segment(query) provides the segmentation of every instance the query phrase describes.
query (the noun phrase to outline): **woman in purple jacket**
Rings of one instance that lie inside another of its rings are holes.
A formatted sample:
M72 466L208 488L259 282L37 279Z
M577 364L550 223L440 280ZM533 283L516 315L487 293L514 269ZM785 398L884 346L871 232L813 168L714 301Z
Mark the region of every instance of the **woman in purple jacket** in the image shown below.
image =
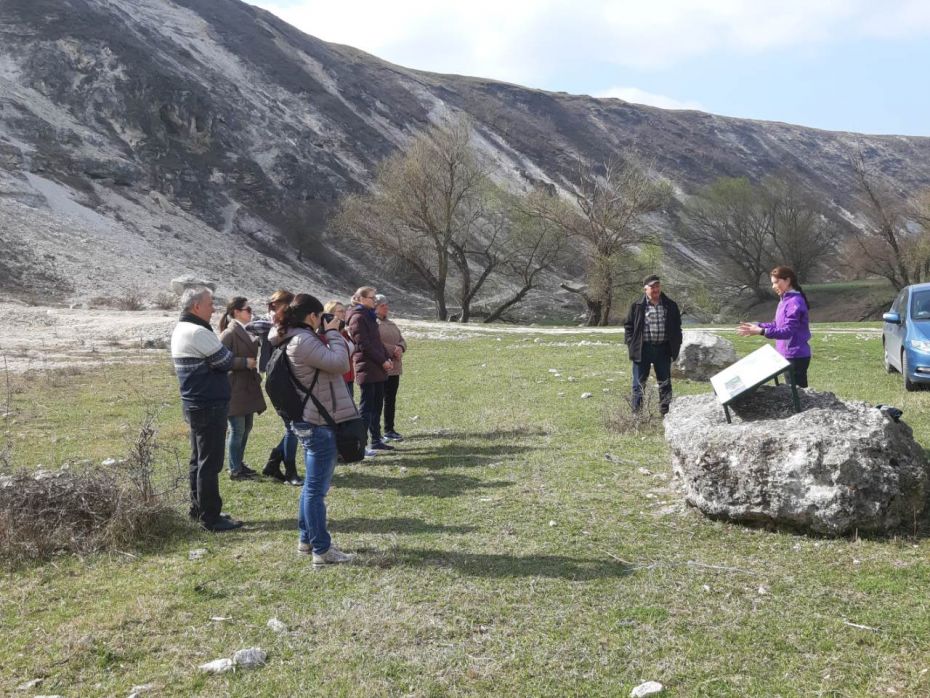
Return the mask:
M781 298L776 313L774 322L752 323L741 323L737 331L740 336L759 335L776 340L776 350L793 365L796 385L804 388L808 387L807 373L811 358L809 316L807 298L798 282L795 272L786 266L777 266L770 273L772 288Z

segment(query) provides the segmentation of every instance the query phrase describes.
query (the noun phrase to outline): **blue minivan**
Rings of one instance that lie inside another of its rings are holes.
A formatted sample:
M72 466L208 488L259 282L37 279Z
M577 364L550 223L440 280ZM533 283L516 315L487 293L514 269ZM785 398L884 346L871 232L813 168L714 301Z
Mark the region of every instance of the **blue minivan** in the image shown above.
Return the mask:
M914 391L923 383L930 383L930 282L908 286L901 290L887 313L883 314L883 336L884 364L886 371L890 373L896 370L902 374L906 391Z

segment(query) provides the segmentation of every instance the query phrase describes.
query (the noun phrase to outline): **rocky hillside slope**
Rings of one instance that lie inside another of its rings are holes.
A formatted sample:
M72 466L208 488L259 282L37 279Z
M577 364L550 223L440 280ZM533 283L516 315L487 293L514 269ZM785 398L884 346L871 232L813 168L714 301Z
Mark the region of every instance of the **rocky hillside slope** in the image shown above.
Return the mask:
M281 285L340 292L370 278L392 290L377 260L354 264L351 249L325 234L326 223L342 194L370 186L375 165L424 127L462 111L474 117L483 146L516 187L540 180L556 182L572 158L602 159L617 151L633 151L686 194L721 175L758 177L789 170L851 220L861 208L846 157L860 147L899 190L908 191L930 186L930 138L861 136L684 111L668 111L611 100L540 91L482 79L417 72L393 65L354 49L314 39L261 10L235 0L4 0L0 5L0 236L5 255L0 260L0 293L35 294L62 300L117 293L131 286L160 290L171 277L190 272L217 280L221 291L265 292Z

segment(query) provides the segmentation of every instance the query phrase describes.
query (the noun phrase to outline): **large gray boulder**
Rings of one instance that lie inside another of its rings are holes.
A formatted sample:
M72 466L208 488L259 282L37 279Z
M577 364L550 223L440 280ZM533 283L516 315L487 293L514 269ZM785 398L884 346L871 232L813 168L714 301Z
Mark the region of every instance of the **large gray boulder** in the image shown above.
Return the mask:
M684 483L687 501L709 516L737 521L773 523L820 534L839 535L851 532L883 532L911 523L924 509L930 489L928 462L906 423L898 423L867 403L840 400L832 394L800 389L802 412L793 413L789 386L764 386L731 408L733 424L727 424L723 410L713 395L687 396L674 400L665 422L665 437L671 452L673 473Z
M683 378L699 381L707 381L715 374L737 361L737 353L731 342L710 332L698 331L684 331L683 340L678 360L672 365L672 373L674 377Z
M191 275L184 276L173 278L170 283L170 288L175 294L180 295L188 288L201 288L206 287L213 291L217 288L214 282L203 280Z

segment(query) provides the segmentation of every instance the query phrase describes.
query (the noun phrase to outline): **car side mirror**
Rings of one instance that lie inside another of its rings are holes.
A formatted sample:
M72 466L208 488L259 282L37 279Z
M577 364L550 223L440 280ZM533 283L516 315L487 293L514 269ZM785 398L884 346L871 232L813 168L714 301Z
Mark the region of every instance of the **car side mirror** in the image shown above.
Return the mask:
M883 321L894 324L901 324L901 317L899 313L895 312L887 312L882 315Z

